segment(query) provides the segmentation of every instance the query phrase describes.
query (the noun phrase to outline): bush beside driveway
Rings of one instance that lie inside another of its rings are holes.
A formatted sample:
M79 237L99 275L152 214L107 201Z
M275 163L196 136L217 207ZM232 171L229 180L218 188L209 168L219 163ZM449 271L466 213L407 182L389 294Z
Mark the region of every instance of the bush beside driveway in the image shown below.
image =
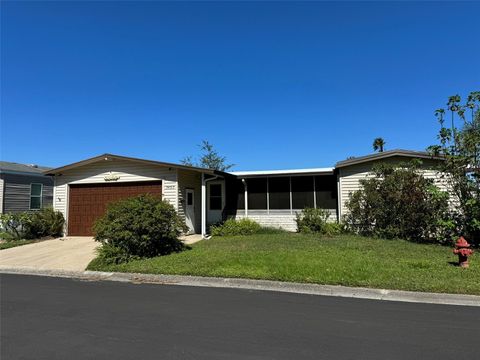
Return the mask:
M274 280L296 282L420 291L467 294L480 294L480 268L476 254L472 259L470 269L462 269L454 265L457 260L450 248L438 245L417 244L401 240L387 240L344 235L328 238L315 235L284 233L282 234L260 234L248 236L217 237L191 245L191 250L164 256L134 261L116 265L107 265L96 259L89 264L88 270L142 273L190 275Z

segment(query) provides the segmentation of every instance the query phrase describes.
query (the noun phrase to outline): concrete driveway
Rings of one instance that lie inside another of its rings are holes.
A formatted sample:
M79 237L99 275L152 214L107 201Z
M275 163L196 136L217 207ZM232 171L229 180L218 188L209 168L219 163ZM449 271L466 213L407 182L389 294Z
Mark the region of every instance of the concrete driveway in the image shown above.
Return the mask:
M94 241L92 237L67 237L43 241L36 243L20 246L0 251L0 268L16 268L52 270L83 271L91 260L95 257L95 250L99 243Z

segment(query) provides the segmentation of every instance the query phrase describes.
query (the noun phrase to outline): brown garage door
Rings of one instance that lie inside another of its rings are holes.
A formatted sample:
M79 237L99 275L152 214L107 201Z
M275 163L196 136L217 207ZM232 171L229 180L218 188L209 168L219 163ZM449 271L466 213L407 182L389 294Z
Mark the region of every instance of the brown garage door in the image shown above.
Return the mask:
M92 184L70 185L69 200L68 225L68 235L73 236L89 236L93 235L92 228L95 220L104 214L108 203L125 198L148 193L157 196L161 196L162 192L162 184L160 180L153 182L120 183L110 184Z

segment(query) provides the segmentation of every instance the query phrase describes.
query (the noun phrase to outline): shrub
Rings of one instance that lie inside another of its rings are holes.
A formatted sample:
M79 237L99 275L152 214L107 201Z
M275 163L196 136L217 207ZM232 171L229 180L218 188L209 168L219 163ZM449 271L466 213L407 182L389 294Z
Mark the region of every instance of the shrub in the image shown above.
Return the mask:
M45 208L38 211L26 213L24 217L23 225L25 237L27 239L31 239L51 236L55 237L61 235L63 231L64 221L63 214L50 208Z
M112 245L107 243L105 243L97 249L97 255L96 262L100 263L104 265L115 265L128 262L137 259L141 257L132 255L123 249Z
M330 216L330 212L324 209L306 208L301 212L296 214L297 231L303 233L318 233L331 236L331 235L335 235L340 233L341 228L339 224L335 223L329 223L328 220Z
M361 189L351 194L350 198L346 205L349 211L345 217L346 224L350 230L363 235L391 238L400 238L420 242L427 242L450 243L453 236L457 231L456 219L449 209L449 194L438 189L433 183L433 179L426 179L416 169L416 163L409 163L397 168L387 165L378 166L374 170L374 178L361 180Z
M256 222L248 218L244 218L239 220L232 219L228 219L221 224L213 226L210 229L212 236L225 236L246 235L250 235L258 233L262 231L262 227Z
M33 212L9 213L0 215L0 219L2 231L2 237L6 240L33 239L52 236L53 237L59 236L63 233L64 219L63 214L50 208L46 208Z
M131 256L146 257L152 257L160 255L165 255L183 250L183 244L178 238L182 232L187 232L187 226L177 213L171 204L151 195L142 195L125 199L109 204L105 215L97 220L94 226L95 240L110 245Z
M23 213L6 213L4 214L0 214L0 220L2 232L1 236L3 240L19 240L23 238L23 226L22 228Z

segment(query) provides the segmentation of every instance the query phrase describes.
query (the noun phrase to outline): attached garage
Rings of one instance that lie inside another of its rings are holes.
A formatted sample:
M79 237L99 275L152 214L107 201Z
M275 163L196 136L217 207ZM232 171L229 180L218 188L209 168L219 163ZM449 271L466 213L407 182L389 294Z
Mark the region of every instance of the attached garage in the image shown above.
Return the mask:
M142 194L150 194L160 197L173 206L180 216L184 218L189 228L189 233L206 233L206 218L205 214L207 191L205 191L207 179L217 180L230 175L218 171L170 163L120 156L111 154L105 154L51 170L44 174L54 176L54 184L53 205L54 209L62 213L66 221L64 236L93 236L93 222L104 214L109 203L117 200Z
M92 227L96 219L103 215L109 203L122 199L135 196L142 194L149 194L162 197L162 181L144 181L146 182L122 183L81 184L74 184L70 185L69 195L68 224L68 234L72 236L89 236L93 235Z

